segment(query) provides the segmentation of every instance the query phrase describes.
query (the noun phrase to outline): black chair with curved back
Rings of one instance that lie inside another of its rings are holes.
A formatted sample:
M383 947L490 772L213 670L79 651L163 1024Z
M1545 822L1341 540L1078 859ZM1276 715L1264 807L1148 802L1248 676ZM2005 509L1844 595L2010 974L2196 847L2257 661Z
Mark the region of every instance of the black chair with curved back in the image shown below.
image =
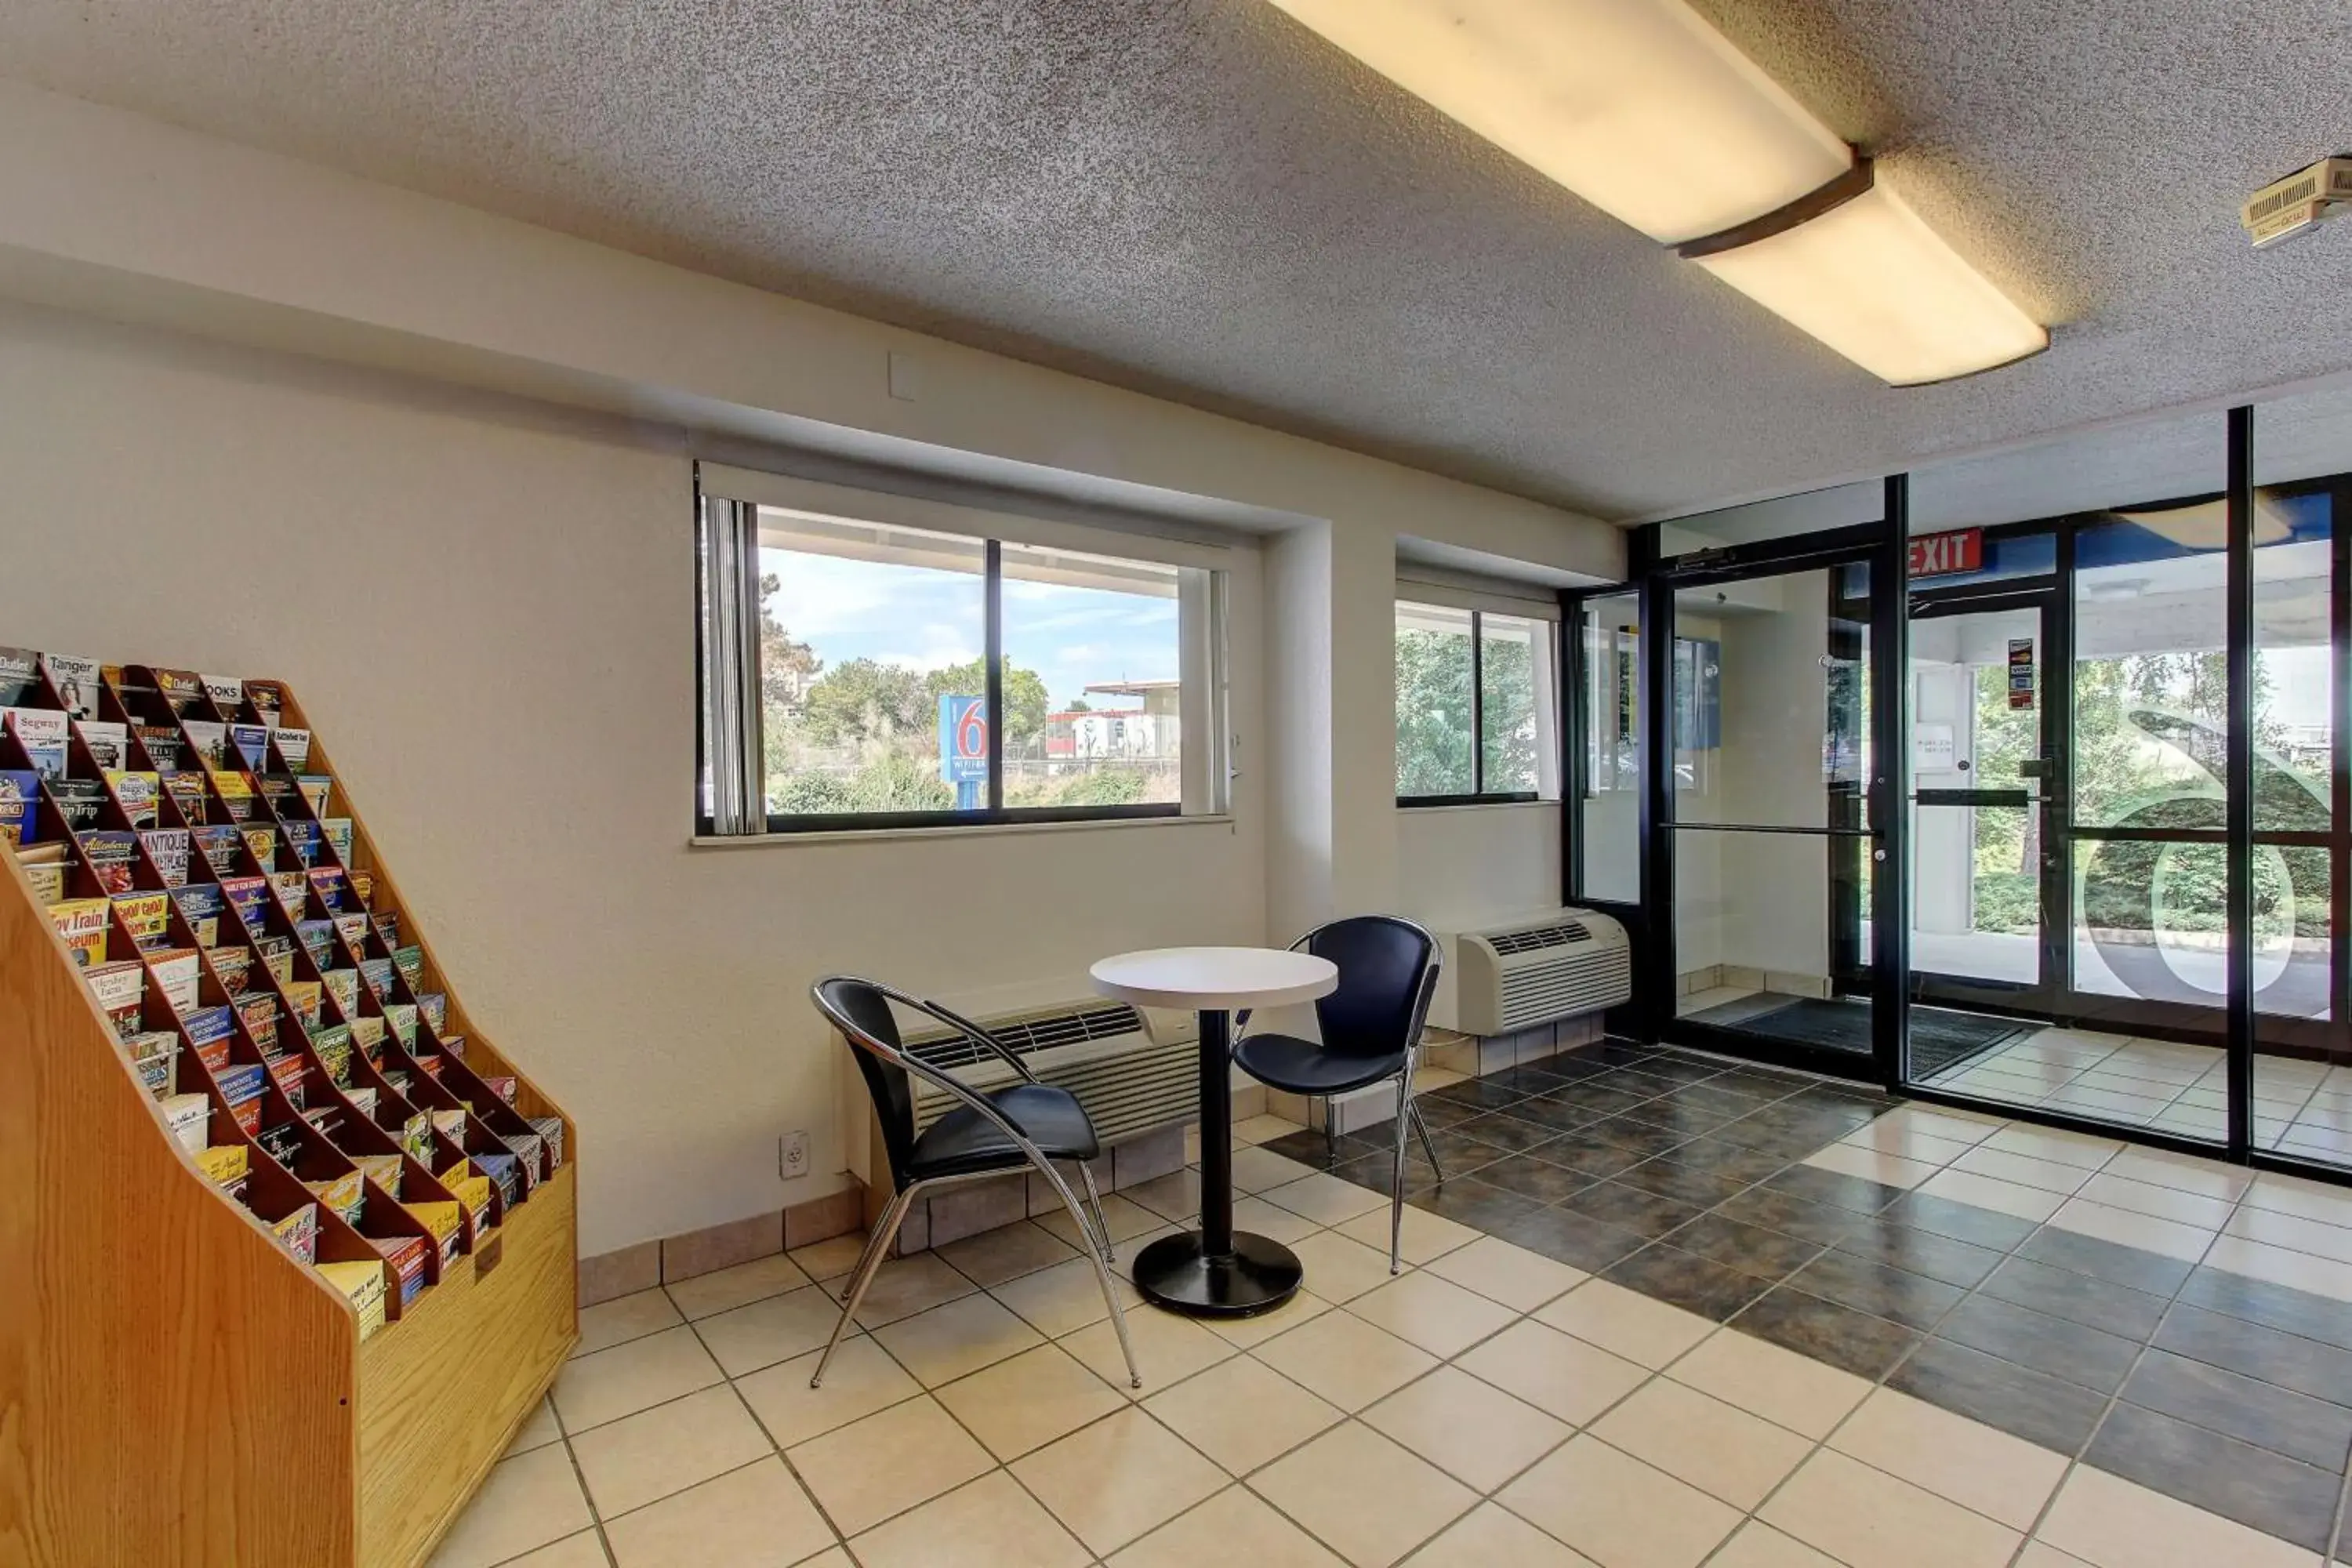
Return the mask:
M1423 1030L1440 970L1437 942L1424 928L1396 916L1368 915L1345 918L1320 926L1291 946L1333 962L1339 972L1338 988L1315 1003L1320 1041L1279 1034L1244 1035L1233 1047L1233 1059L1254 1078L1277 1090L1325 1100L1327 1143L1335 1163L1338 1149L1333 1098L1394 1079L1398 1087L1391 1189L1391 1273L1399 1271L1408 1126L1417 1132L1433 1168L1438 1156L1414 1101L1412 1080ZM1247 1023L1245 1012L1235 1020L1237 1029Z
M1019 1057L977 1025L934 1003L870 980L838 975L820 981L811 991L815 1006L852 1045L879 1121L894 1189L891 1201L872 1232L843 1299L843 1312L809 1384L818 1387L831 1357L918 1194L933 1186L1033 1168L1043 1174L1066 1206L1085 1239L1135 1387L1141 1387L1121 1302L1108 1268L1116 1261L1097 1190L1086 1163L1101 1152L1096 1132L1081 1104L1067 1090L1042 1083ZM1000 1089L979 1090L904 1047L893 1003L931 1017L1004 1061L1019 1077ZM917 1132L912 1080L917 1079L961 1102ZM1084 1205L1053 1162L1076 1163L1087 1198Z

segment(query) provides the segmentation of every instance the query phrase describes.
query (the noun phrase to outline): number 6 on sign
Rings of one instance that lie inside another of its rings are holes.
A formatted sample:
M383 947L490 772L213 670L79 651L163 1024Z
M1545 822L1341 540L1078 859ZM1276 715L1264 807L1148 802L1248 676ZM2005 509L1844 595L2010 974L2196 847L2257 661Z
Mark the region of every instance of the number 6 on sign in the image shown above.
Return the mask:
M939 699L940 776L958 789L957 809L974 810L980 805L979 789L987 782L989 735L985 697L942 695Z

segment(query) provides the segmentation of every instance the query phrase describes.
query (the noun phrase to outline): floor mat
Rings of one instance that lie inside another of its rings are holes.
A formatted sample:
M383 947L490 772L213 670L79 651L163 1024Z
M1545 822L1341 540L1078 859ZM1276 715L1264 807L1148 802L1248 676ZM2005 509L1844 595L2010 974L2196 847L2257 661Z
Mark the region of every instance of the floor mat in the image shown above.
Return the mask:
M1692 1019L1787 1042L1866 1054L1873 1048L1873 1009L1860 1000L1799 998L1762 1012L1745 1011L1755 1005L1751 999L1691 1016ZM1921 1081L2010 1040L2035 1026L2007 1019L1915 1005L1909 1011L1912 1079ZM1710 1016L1719 1011L1730 1015L1720 1018Z

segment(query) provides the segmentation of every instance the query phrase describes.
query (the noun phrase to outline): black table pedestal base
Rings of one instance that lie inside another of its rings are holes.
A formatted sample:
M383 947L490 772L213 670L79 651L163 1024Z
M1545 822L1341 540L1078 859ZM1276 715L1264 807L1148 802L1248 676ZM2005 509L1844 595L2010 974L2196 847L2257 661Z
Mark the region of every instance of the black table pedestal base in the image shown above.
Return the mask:
M1303 1267L1289 1248L1262 1237L1244 1232L1232 1233L1232 1252L1220 1256L1204 1255L1201 1232L1190 1231L1151 1242L1135 1257L1132 1272L1135 1284L1147 1300L1163 1308L1189 1315L1211 1317L1246 1317L1274 1310L1299 1289Z

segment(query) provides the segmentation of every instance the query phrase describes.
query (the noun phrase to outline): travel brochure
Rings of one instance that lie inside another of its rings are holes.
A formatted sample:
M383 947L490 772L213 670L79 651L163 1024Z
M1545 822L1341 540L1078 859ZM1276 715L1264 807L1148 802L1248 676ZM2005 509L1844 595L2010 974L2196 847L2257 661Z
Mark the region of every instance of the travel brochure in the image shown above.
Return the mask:
M289 704L282 684L173 669L108 666L82 657L0 647L0 842L30 882L136 1079L155 1100L167 1131L199 1173L265 1221L281 1247L351 1298L367 1336L391 1322L564 1162L562 1120L525 1116L520 1079L465 1067L466 1044L397 909L375 910L376 878L354 863L355 837L309 728L284 722Z

